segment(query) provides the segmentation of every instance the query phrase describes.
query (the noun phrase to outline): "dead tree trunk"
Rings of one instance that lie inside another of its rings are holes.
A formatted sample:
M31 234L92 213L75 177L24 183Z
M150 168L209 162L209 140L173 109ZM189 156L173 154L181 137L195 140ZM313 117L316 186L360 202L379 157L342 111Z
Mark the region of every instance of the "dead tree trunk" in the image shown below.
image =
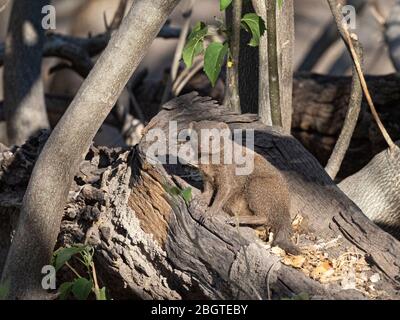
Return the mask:
M51 2L48 0L41 0L37 1L25 0L14 1L10 18L5 50L4 67L4 97L6 110L7 128L8 139L10 144L23 144L30 136L35 134L38 130L49 128L49 124L46 112L43 84L41 76L42 54L45 39L44 30L41 24L42 20L42 8Z
M190 94L167 103L145 130L145 135L153 128L161 128L168 137L168 121L177 121L178 129L186 128L191 121L209 119L227 122L231 128L255 129L255 150L265 157L284 174L290 185L293 218L298 221L299 243L302 253L300 257L279 256L279 251L271 250L251 228L241 227L239 231L231 225L228 217L222 214L202 224L198 221L205 207L195 199L201 185L192 171L183 166L150 164L145 156L152 141L146 141L146 135L138 146L131 150L112 150L92 147L80 167L70 192L58 240L60 246L83 241L92 245L96 248L96 261L102 283L109 288L113 298L173 299L216 298L232 299L241 298L257 299L280 298L306 293L312 298L381 298L398 299L400 243L371 222L336 186L316 160L293 138L263 124L253 115L237 115L205 98ZM2 191L0 205L3 217L18 207L28 178L16 180L14 174L28 174L33 162L24 148L3 153L1 180ZM184 187L192 183L194 198L188 206L181 197L171 195L165 186ZM380 280L372 283L372 275Z

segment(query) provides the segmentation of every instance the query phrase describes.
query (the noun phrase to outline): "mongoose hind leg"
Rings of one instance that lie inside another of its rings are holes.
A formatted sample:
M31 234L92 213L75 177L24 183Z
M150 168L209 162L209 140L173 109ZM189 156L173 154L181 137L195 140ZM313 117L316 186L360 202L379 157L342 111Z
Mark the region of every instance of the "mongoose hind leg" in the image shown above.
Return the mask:
M249 209L257 216L266 216L266 227L273 232L274 236L273 244L280 246L284 250L294 254L296 254L300 251L292 244L290 239L292 232L290 214L290 203L289 192L286 183L280 175L270 175L266 176L250 177L246 186L246 193Z

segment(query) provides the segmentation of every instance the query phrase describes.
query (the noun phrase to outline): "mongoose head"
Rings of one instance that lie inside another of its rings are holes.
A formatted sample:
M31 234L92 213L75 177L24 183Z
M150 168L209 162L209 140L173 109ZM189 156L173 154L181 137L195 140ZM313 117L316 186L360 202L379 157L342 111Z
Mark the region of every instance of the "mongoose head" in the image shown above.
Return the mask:
M197 152L199 156L203 156L215 154L223 152L226 143L231 143L231 133L229 127L226 123L215 121L205 120L197 122L191 122L189 125L189 131L188 131L192 144L193 149Z

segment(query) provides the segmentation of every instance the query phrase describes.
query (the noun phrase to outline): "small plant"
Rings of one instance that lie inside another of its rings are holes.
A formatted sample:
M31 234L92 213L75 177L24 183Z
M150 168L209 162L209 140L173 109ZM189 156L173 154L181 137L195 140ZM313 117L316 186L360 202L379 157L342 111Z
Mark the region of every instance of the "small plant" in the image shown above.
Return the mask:
M163 186L165 191L172 196L179 196L183 198L186 204L187 205L188 205L192 198L192 190L190 187L184 188L186 189L181 189L175 186L171 186L166 184Z
M233 66L231 48L229 47L230 37L230 32L222 22L217 28L217 33L224 35L226 40L222 43L218 42L211 42L204 51L204 42L205 38L210 36L209 30L211 28L203 22L198 22L190 34L183 52L183 59L186 66L188 69L192 66L194 57L198 56L204 52L204 71L213 86L215 85L224 63L226 60L228 68ZM259 46L260 39L266 29L264 20L255 13L246 13L241 20L241 27L252 35L251 39L248 45L255 47ZM232 4L232 0L220 0L220 10L224 11ZM281 7L283 0L277 0Z
M92 247L85 245L78 244L71 247L60 248L54 252L52 263L57 272L64 265L68 267L77 277L72 281L62 283L59 288L59 299L64 300L71 296L79 300L87 300L92 292L95 296L96 300L107 300L106 293L106 288L104 287L100 289L98 284L95 266L93 260L94 250ZM86 269L87 273L87 278L82 276L68 262L73 258L83 265Z

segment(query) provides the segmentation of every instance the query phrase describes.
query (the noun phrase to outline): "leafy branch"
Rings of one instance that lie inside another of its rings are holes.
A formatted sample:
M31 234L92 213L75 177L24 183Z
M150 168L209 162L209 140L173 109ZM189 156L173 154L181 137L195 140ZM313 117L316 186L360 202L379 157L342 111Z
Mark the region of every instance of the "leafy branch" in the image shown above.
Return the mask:
M77 244L71 247L66 247L58 249L54 254L52 263L57 271L64 265L70 269L76 277L74 280L62 283L59 288L59 298L63 300L67 299L71 294L75 299L82 300L87 300L92 292L94 293L96 300L107 300L106 293L106 287L100 288L98 284L96 269L93 260L94 250L91 246ZM87 277L83 277L79 273L69 262L73 257L80 264L86 268Z
M232 30L227 30L226 26L222 24L217 27L217 32L225 37L225 41L221 42L211 41L205 50L205 40L211 36L210 32L210 27L203 22L198 22L190 34L182 54L186 67L189 68L193 65L193 59L197 56L204 53L204 70L213 87L215 85L225 61L228 68L232 68L235 61L232 61L232 49L230 46L230 38L232 35ZM241 18L240 22L241 28L242 28L251 34L251 39L248 45L255 47L259 45L260 38L264 33L266 29L264 20L255 13L247 13ZM232 5L233 0L220 0L220 10L223 11Z

